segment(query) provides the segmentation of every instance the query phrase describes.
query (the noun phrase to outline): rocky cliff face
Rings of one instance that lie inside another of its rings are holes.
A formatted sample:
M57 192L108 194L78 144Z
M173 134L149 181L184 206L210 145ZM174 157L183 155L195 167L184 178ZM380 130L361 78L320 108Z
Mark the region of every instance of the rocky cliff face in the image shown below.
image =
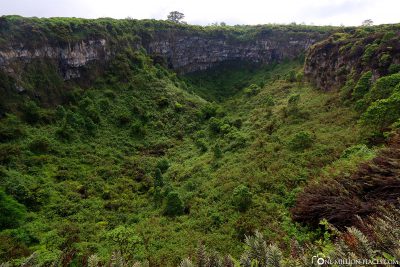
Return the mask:
M170 67L180 73L185 73L207 69L221 62L236 60L265 64L282 61L284 59L293 59L305 52L308 47L317 41L322 39L324 35L316 33L288 33L277 31L273 31L266 33L262 33L250 40L241 40L221 34L216 36L203 36L200 34L185 34L181 32L159 32L148 42L142 44L151 55L160 55L166 59Z
M318 87L324 90L333 90L340 89L347 81L351 79L356 82L363 72L372 71L374 80L391 72L397 72L396 68L400 63L400 29L393 26L393 30L383 29L377 29L372 32L361 32L361 30L348 34L336 34L325 40L312 46L308 51L306 56L304 72L306 78Z
M56 61L65 80L80 77L80 68L92 61L107 61L111 56L111 51L107 48L105 39L98 40L93 40L83 41L62 46L51 46L45 43L41 47L33 48L27 48L23 42L16 45L10 45L8 48L0 50L0 68L11 74L21 74L17 72L22 66L20 65L28 64L36 59L46 59Z
M167 62L168 66L179 73L185 73L207 69L223 61L240 60L256 63L266 64L280 61L284 59L292 59L303 53L312 44L326 36L318 32L286 32L277 30L260 33L249 39L241 40L234 36L230 36L222 32L210 33L170 29L142 35L138 42L129 44L136 48L143 47L151 56L159 58ZM45 41L33 47L29 46L29 41L9 44L0 48L0 68L11 74L18 76L22 65L28 64L34 59L49 59L56 63L65 80L81 77L81 68L92 62L105 62L112 58L121 47L120 45L111 45L107 39L89 39L85 41L71 42L56 46Z

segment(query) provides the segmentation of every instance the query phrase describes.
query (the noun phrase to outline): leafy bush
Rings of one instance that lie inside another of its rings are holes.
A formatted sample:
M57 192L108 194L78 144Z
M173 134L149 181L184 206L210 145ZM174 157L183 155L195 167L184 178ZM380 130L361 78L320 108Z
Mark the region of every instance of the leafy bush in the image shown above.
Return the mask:
M252 203L252 194L247 186L243 185L238 185L234 190L232 196L232 203L239 211L243 212L247 210L250 206Z
M24 206L16 201L11 196L7 195L4 191L0 189L0 230L6 229L9 228L14 228L18 226L20 222L24 219L26 211Z
M32 152L37 153L46 153L50 151L52 147L52 144L50 140L46 137L37 137L29 144L29 148Z
M170 166L170 165L169 161L165 158L160 160L157 162L157 164L156 168L160 170L162 172L160 173L165 173L168 169Z
M363 98L370 89L371 85L372 73L373 72L369 71L361 75L361 76L353 90L352 97L355 99L359 99Z
M341 158L347 158L360 155L360 156L371 155L373 154L372 150L368 148L365 144L359 144L350 147L344 150L341 155Z
M138 120L137 120L132 123L131 122L130 128L130 132L132 136L138 137L142 137L146 135L146 129L142 122Z
M244 93L248 96L252 96L256 95L260 91L260 87L256 84L251 84L251 85L247 87L244 89Z
M10 163L13 159L21 154L21 150L19 145L15 144L0 144L0 163L2 164L6 164Z
M36 103L35 101L29 100L31 101L27 101L22 108L23 116L25 121L31 124L33 124L39 122L40 118L40 109Z
M126 111L122 112L122 111L115 115L117 123L120 126L125 126L129 124L132 120L132 114L131 116L130 112Z
M388 69L388 73L390 74L394 74L400 72L400 64L391 64Z
M184 107L181 103L177 102L175 102L174 107L175 111L179 112L183 110L184 108Z
M211 118L216 116L217 114L218 106L216 104L210 103L206 103L205 105L201 107L200 116L202 119L207 120Z
M2 142L14 140L19 138L23 136L25 133L23 126L19 119L14 115L12 115L8 114L6 118L0 121L0 142Z
M306 131L299 131L301 132L296 133L289 142L289 148L294 151L301 151L308 148L312 146L314 142L314 138L312 134L310 132Z
M362 114L361 118L361 122L365 125L371 127L371 126L379 129L383 129L389 126L400 118L400 92L394 92L389 98L385 99L381 99L371 104L365 113Z
M288 105L291 106L297 106L299 104L300 100L300 94L293 94L289 96L288 101Z
M400 73L396 73L391 75L382 77L377 80L372 88L370 92L370 101L372 102L380 99L384 99L389 97L392 93L394 89L400 82Z
M205 139L203 138L199 138L195 140L196 147L197 146L200 150L202 152L206 152L208 149L207 143Z
M172 191L167 194L166 201L164 209L164 214L170 216L175 216L182 215L184 210L183 203L179 195L176 191Z
M64 141L70 141L73 139L75 131L66 121L65 119L59 128L56 130L56 136L60 139Z
M379 46L378 44L374 43L366 46L365 49L363 56L362 54L362 60L364 64L368 63L377 50Z

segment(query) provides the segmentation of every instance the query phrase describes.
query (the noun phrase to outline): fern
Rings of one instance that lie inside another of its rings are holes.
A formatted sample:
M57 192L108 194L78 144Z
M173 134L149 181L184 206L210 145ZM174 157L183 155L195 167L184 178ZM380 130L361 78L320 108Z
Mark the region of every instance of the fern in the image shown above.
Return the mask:
M194 267L194 265L189 258L185 258L187 259L182 260L180 264L179 263L179 267Z
M100 262L99 257L95 254L91 255L88 259L88 267L98 267Z

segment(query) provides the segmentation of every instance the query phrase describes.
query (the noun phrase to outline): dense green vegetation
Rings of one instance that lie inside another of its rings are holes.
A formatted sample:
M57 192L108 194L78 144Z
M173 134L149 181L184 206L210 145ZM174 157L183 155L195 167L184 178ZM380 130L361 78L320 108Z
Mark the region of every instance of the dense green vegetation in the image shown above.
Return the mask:
M41 264L56 260L61 253L74 252L76 262L95 252L104 262L116 250L121 250L126 259L147 260L154 265L174 265L194 250L200 240L214 250L238 256L241 252L243 236L259 229L268 239L280 242L284 247L294 237L301 242L318 237L290 221L289 211L299 186L310 177L318 175L324 167L337 159L345 148L357 141L354 111L339 104L335 93L321 93L298 81L290 82L290 73L300 71L301 65L295 62L248 71L241 76L230 75L230 70L224 70L230 79L219 81L226 92L231 84L239 84L228 97L221 96L218 103L206 101L195 94L200 86L192 76L186 83L172 73L145 61L140 69L133 65L129 80L121 82L118 73L109 71L94 87L83 90L76 87L66 103L54 109L40 107L40 103L30 100L24 102L16 116L9 114L2 120L2 156L1 183L14 216L23 219L17 205L24 205L27 210L24 222L2 232L2 240L13 240L1 252L2 261L28 256L37 250ZM217 84L218 77L210 76L206 84ZM250 94L245 90L249 86L258 90Z
M37 266L63 265L67 266L97 266L110 263L122 267L127 262L146 262L151 266L191 266L194 261L199 266L232 266L241 262L242 266L267 266L309 266L312 255L364 256L389 258L398 256L395 243L387 244L373 232L383 234L382 225L396 230L392 241L398 239L398 220L388 220L389 226L370 213L364 227L339 231L330 224L329 216L321 217L314 215L330 208L325 206L313 213L306 204L338 192L323 186L334 180L338 185L332 189L356 190L364 185L359 179L346 180L361 164L375 157L384 139L394 133L400 125L399 75L394 68L391 74L374 81L369 71L340 91L323 92L304 82L302 73L303 59L273 65L257 67L229 62L215 69L181 77L152 61L144 52L126 49L115 57L99 76L93 75L86 84L63 81L50 61L31 62L41 67L28 70L25 82L29 91L45 90L49 99L38 99L24 93L9 99L7 112L0 121L0 261L18 267L25 262ZM29 19L18 17L1 17L2 31L14 31L14 39L23 38L24 24L39 30L32 31L32 45L43 34L58 42L78 40L83 36L112 34L115 42L123 42L123 32L176 27L194 30L196 26L174 25L169 22L125 20ZM229 34L244 36L264 28L229 27ZM0 81L2 93L13 86L13 80L2 74ZM287 30L308 29L313 27L269 25L265 28L281 27ZM397 210L385 207L373 210L383 210L386 217L398 214ZM337 209L344 211L354 198L352 194ZM299 222L293 220L290 210L296 208ZM364 244L368 254L358 250L357 242ZM371 167L380 169L387 165L379 161ZM397 150L392 150L392 160L397 161ZM209 34L219 30L201 28ZM51 94L57 95L57 101L50 101ZM329 220L320 225L320 218Z
M168 20L164 21L160 20L138 20L129 18L120 20L110 18L92 19L70 18L26 18L18 16L2 16L0 19L0 47L28 39L30 40L29 45L34 46L44 41L48 41L55 44L64 44L92 38L105 38L112 42L116 45L120 46L127 42L132 44L141 39L150 38L153 34L162 33L167 30L181 31L191 33L202 34L208 36L227 36L232 37L238 40L249 40L255 36L261 34L267 34L274 30L289 33L319 32L323 33L330 32L338 28L331 26L318 26L298 25L294 24L288 25L282 25L274 24L250 26L251 25L219 26L203 26L174 23Z

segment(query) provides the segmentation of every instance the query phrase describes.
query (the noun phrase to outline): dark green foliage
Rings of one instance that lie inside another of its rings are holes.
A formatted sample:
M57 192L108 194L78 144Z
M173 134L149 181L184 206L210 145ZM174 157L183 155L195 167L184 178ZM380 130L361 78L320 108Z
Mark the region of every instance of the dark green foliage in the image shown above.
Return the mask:
M19 260L36 251L34 265L50 265L61 257L72 266L85 266L86 255L97 254L99 266L111 263L107 260L113 255L113 262L121 261L130 266L147 258L154 266L173 266L196 249L199 240L205 240L210 249L205 252L207 260L220 267L221 261L233 266L232 256L223 260L213 252L231 253L237 260L242 252L241 239L258 228L264 230L266 238L285 247L288 238L295 236L302 240L310 240L314 233L292 223L288 212L302 183L310 176L315 176L340 156L342 151L356 141L354 113L336 101L336 93L322 93L305 84L287 81L284 76L292 70L300 71L301 62L292 62L259 68L247 66L232 71L228 65L216 75L200 75L207 81L193 78L189 82L160 66L154 66L144 53L133 55L129 50L113 63L116 69L106 71L104 77L99 75L95 85L88 80L88 88L72 81L74 89L68 88L69 95L62 99L62 105L56 108L50 103L42 104L39 123L29 124L19 121L8 123L8 115L0 120L1 125L15 126L26 134L8 135L0 150L5 152L0 169L0 185L6 192L29 210L28 220L20 225L18 231L28 233L19 241L7 241L7 252L21 243L23 253L1 254L2 261ZM300 131L315 131L321 141L301 153L293 152L285 148L285 143ZM252 84L259 86L258 94L245 98L242 90ZM298 112L285 118L281 116L283 106L294 106ZM129 236L141 237L129 250ZM202 92L218 104L190 92ZM310 112L308 118L299 119L304 111ZM183 109L178 112L174 103L180 103ZM10 235L3 230L0 234L0 238ZM52 119L44 119L44 114L54 115ZM291 96L298 94L301 98L294 101ZM119 234L128 236L117 240ZM117 31L116 27L103 25ZM207 94L210 88L216 89Z
M362 123L369 127L374 127L379 129L383 129L389 126L400 118L400 92L394 92L390 97L385 99L381 99L371 104L361 118Z
M40 109L36 103L36 102L29 100L31 101L27 101L22 108L23 113L24 117L24 120L29 123L32 124L39 122L40 118Z
M302 151L305 149L309 148L313 145L314 141L314 139L313 134L307 131L301 131L297 133L296 133L289 142L288 145L291 150L296 151Z
M29 148L32 152L37 153L45 153L49 152L52 148L52 144L50 140L48 138L44 137L37 137L29 144Z
M0 144L0 163L3 164L7 164L12 162L12 160L19 156L21 153L21 149L19 145L13 144Z
M164 158L164 159L159 160L157 163L157 169L158 169L162 172L160 173L165 173L168 169L170 166L170 164L168 160Z
M370 94L369 98L371 102L381 99L384 99L389 97L392 93L394 89L400 82L400 74L391 74L393 75L386 76L378 79L375 83L370 92Z
M132 123L131 122L130 128L130 132L132 136L137 137L143 137L146 133L146 129L142 122L138 120L137 120Z
M294 94L290 96L288 100L288 105L291 106L297 106L300 101L300 95L298 94Z
M65 120L60 127L56 130L56 136L60 138L61 140L66 141L70 141L73 139L75 131L74 131L73 127L69 125Z
M195 140L195 143L198 148L201 152L206 152L208 149L208 147L205 139L203 138L199 138Z
M390 74L394 74L400 72L400 64L391 64L388 69L388 73Z
M244 92L247 96L253 96L257 94L260 90L260 87L259 86L255 84L251 84L251 85L247 87L243 90Z
M216 116L217 115L217 111L218 107L217 105L210 103L208 103L202 107L200 115L202 119L207 120L211 118Z
M364 64L367 64L371 59L376 52L379 46L378 44L374 43L366 46L364 52L362 56L362 60Z
M216 144L213 149L214 157L217 159L221 158L223 155L223 154L221 150L220 145Z
M8 114L6 118L0 121L0 142L4 142L14 140L19 138L23 136L25 131L21 122L16 116L9 114Z
M168 216L178 216L183 214L183 203L177 191L172 191L168 193L166 197L166 201L164 209L164 214Z
M155 171L154 182L154 187L162 187L164 186L164 182L162 174L162 172L158 167Z
M17 227L21 222L24 219L26 211L24 206L19 203L10 196L6 194L3 190L0 189L0 230Z
M248 187L244 185L238 185L234 190L232 194L232 202L235 207L240 211L243 212L247 210L249 208L253 201L252 200L252 196L253 196Z
M352 97L357 100L363 98L369 90L371 86L372 71L368 71L361 76L353 90Z

